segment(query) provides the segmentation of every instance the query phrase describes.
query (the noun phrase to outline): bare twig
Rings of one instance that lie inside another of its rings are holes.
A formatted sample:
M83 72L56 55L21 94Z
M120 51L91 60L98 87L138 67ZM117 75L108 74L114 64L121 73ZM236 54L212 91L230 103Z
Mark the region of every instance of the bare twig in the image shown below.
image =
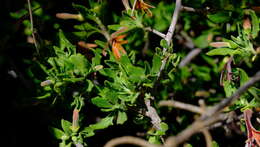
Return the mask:
M247 82L242 86L231 96L223 100L222 101L206 111L203 115L188 128L184 130L176 136L174 138L174 136L167 138L166 143L165 142L166 147L175 147L179 145L181 143L185 141L189 138L194 134L200 132L198 131L220 120L225 120L227 116L226 114L221 114L220 111L225 108L225 107L230 105L242 95L249 87L253 85L257 82L260 81L260 71L258 71L255 76L254 76Z
M170 26L166 35L164 39L166 40L168 45L170 45L171 40L176 26L179 14L181 7L181 0L176 0L176 4L174 12L172 18ZM164 68L166 64L167 60L167 58L163 60L162 59L162 64L160 68L160 70L157 75L157 79L159 79L160 76L162 71ZM163 55L165 55L167 50L167 48L163 48Z
M103 34L107 41L110 41L110 36L106 28L98 17L96 17L95 21L98 25L102 32L101 33Z
M127 0L122 0L122 2L125 8L125 10L127 10L131 9L129 3L129 1Z
M152 123L155 129L160 130L161 128L160 126L161 120L155 108L151 106L151 104L150 99L145 99L145 104L147 108L146 116L147 116L151 119L151 123Z
M165 145L165 147L176 147L180 144L187 140L194 134L199 132L204 128L220 120L226 119L225 118L226 115L222 114L216 114L214 115L213 115L206 120L202 121L203 120L198 120L191 124L190 127L187 128L180 133L176 136L172 136L167 138Z
M34 33L33 20L32 12L30 0L27 0L28 6L29 15L30 17L31 29L33 41L37 52L37 54L39 54L39 50L38 45L36 41L36 38Z
M121 144L130 144L139 146L144 147L160 147L162 146L152 144L147 141L144 140L137 137L129 136L123 136L125 137L121 137L115 138L106 143L104 147L114 147Z
M191 126L184 130L176 136L174 136L168 137L165 143L165 147L175 147L187 140L194 134L199 132L206 127L207 127L213 124L218 121L222 120L226 120L227 116L228 115L220 113L221 110L227 106L231 105L234 101L240 97L249 87L253 85L257 82L260 81L260 71L258 71L255 76L254 76L247 82L242 86L231 96L223 100L222 101L211 108L208 109L198 120L191 124ZM150 147L158 147L155 145L151 144L144 140L139 138L126 136L126 137L117 138L110 141L104 146L107 147L112 147L119 144L131 144Z
M254 76L250 78L251 79L239 88L238 89L233 95L225 99L224 99L219 103L215 105L212 109L208 110L206 114L203 117L202 115L202 119L204 119L216 113L217 112L221 111L222 109L230 105L242 95L246 90L257 82L260 81L260 71L258 71Z
M170 42L172 38L177 22L181 6L181 0L176 0L176 4L174 12L172 18L170 26L166 35L165 39L167 42L169 46L170 44ZM164 55L167 49L165 47L163 50Z
M144 29L148 31L149 31L161 37L161 38L165 38L167 36L165 34L158 31L149 27L148 27Z
M133 16L133 14L136 4L137 0L135 0L133 6L132 7L131 16Z
M184 31L181 31L180 33L183 38L184 38L186 42L184 44L187 48L192 49L194 49L195 46L193 42L191 37Z
M184 67L185 66L189 63L190 63L190 61L198 55L199 55L199 54L202 50L198 48L197 48L195 49L194 49L188 53L188 55L180 62L179 67L180 68Z
M185 110L196 113L201 114L205 113L204 112L200 107L193 105L185 103L184 103L177 101L173 100L175 101L171 100L163 100L165 101L160 101L158 105L161 106L167 106L174 107Z
M205 138L206 144L207 147L212 147L212 137L208 129L203 129L202 132Z
M142 55L145 56L149 47L150 41L148 38L148 33L146 33L144 38L146 39L145 42L144 46L142 50Z

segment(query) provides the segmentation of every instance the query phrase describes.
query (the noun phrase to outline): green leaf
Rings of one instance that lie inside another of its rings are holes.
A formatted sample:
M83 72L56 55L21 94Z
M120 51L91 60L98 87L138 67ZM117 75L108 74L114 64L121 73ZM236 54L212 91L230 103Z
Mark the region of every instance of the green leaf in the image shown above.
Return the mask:
M260 89L259 89L255 87L252 87L248 89L248 91L252 96L253 94L253 97L257 99L258 101L259 99L259 95L260 97L259 92L260 94Z
M102 56L101 57L102 50L98 48L94 50L94 54L96 55L92 58L92 68L96 68L94 67L99 65L100 66L103 66L99 64L101 64L101 60Z
M240 46L236 43L234 41L223 38L223 39L224 42L228 42L231 48L235 49L239 47Z
M221 11L223 12L218 12L214 14L209 14L207 15L208 19L209 19L214 22L217 23L223 23L229 21L231 18L230 13L225 11Z
M81 132L84 136L85 137L90 137L95 135L94 130L93 128L89 127L85 127Z
M60 29L59 34L59 42L60 40L59 44L60 42L60 47L61 51L64 51L65 47L67 50L69 55L77 53L76 52L76 47L69 42L62 31Z
M105 68L100 70L99 69L99 73L105 76L107 76L111 78L115 78L117 74L117 71L114 70L110 68Z
M74 73L76 73L78 75L87 75L89 72L90 68L90 64L84 56L80 54L76 54L71 56L70 56L69 60L72 65L73 65L73 69Z
M120 62L124 68L128 68L128 67L132 66L132 64L129 58L125 55L123 55L120 60Z
M65 135L65 134L62 130L55 128L51 127L50 130L52 134L53 134L55 138L60 139L62 139L63 135Z
M98 123L88 126L90 127L94 130L104 129L112 125L113 125L113 121L114 117L112 116L108 116L102 119Z
M129 75L129 80L133 81L134 82L142 82L145 78L145 71L144 69L140 67L130 66L128 69L128 73L130 76Z
M29 12L25 9L21 9L20 11L19 9L19 13L15 12L10 12L9 15L10 13L10 17L17 19L21 18L22 17L28 13Z
M118 114L117 120L117 124L123 124L127 119L127 114L124 112L119 111Z
M224 90L227 98L228 97L230 96L234 93L236 93L234 92L238 89L234 86L234 84L229 81L225 81L223 82L224 86Z
M71 5L80 12L83 17L91 20L95 20L96 18L96 13L87 8L82 5L74 4Z
M185 146L183 147L194 147L190 144L185 144Z
M169 46L166 40L164 39L163 38L160 42L160 46L164 48L169 48Z
M163 122L161 122L160 125L162 131L166 132L169 128L167 124Z
M108 25L108 29L115 31L119 30L122 26L117 24L113 25Z
M66 143L64 140L63 142L59 143L59 147L71 147L72 143L73 142L71 142L67 144Z
M206 33L204 33L198 37L193 40L194 43L197 47L201 48L205 48L209 46L209 42L208 38L209 34L207 31Z
M246 72L242 69L238 68L240 79L240 86L244 85L244 83L246 83L249 79L249 78Z
M92 98L91 101L93 104L99 107L104 108L110 108L114 106L105 98L99 97L94 97L96 98Z
M94 26L91 24L87 22L83 23L85 24L75 25L74 24L74 28L81 31L88 31L95 30L97 32L101 31L95 26Z
M160 140L159 142L160 138L157 136L150 136L148 140L150 142L148 143L157 144L161 144Z
M91 92L92 88L93 90L94 85L91 81L87 79L88 80L86 80L88 84L87 87L86 91L89 92Z
M98 40L93 41L96 42L94 43L100 46L100 47L105 48L107 47L108 49L108 44L105 42Z
M159 31L164 31L169 27L171 20L172 13L174 8L174 3L170 4L164 1L160 1L158 5L157 4L156 9L152 9L153 13L155 14L154 17L154 28Z
M165 135L165 134L168 129L168 125L165 123L164 122L160 123L160 125L161 129L156 131L155 135L159 135L160 136Z
M46 93L45 95L36 97L36 99L43 99L47 98L51 96L51 93Z
M213 140L212 143L212 147L219 147L218 143L217 142ZM241 126L242 126L242 125L241 124Z
M236 52L237 51L229 48L218 48L216 49L210 50L210 51L206 53L206 54L210 56L219 55L234 55Z
M62 129L63 129L65 133L69 135L70 134L72 133L71 128L70 130L71 124L72 123L66 120L62 119L61 122Z
M158 54L154 54L152 62L152 65L151 74L157 74L160 70L160 69L162 62L160 56Z
M258 36L258 33L260 29L259 28L259 20L257 16L253 10L250 10L249 13L251 17L252 21L252 37L255 38Z

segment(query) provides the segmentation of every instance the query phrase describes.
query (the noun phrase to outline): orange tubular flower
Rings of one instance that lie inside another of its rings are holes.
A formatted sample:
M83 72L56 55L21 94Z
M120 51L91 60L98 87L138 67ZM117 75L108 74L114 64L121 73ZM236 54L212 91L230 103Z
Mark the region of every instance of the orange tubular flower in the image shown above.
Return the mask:
M125 55L126 53L126 52L123 47L122 45L128 43L128 42L129 41L125 40L122 39L126 37L125 33L124 35L117 35L125 31L127 29L125 28L121 28L121 29L111 35L111 39L110 43L112 46L112 50L113 54L118 61L124 53Z
M150 16L152 16L152 12L148 9L151 8L156 8L154 6L144 3L143 0L138 0L136 4L135 9L140 9L144 11L144 12L148 14L148 16L152 17Z
M92 43L87 43L83 41L79 41L78 44L80 47L87 49L93 48L97 47L97 45Z

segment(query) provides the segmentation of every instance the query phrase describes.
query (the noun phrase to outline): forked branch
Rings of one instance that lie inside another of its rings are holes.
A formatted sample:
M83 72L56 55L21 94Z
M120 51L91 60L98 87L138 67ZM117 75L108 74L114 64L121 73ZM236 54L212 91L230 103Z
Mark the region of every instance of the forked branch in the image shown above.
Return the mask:
M172 18L170 26L166 35L164 39L166 40L168 45L170 45L173 34L176 26L180 10L181 10L181 0L176 0L176 4L174 12ZM159 79L159 78L161 74L161 73L165 67L167 61L167 57L165 57L162 61L162 63L160 69L160 70L157 75L157 79ZM163 48L163 55L165 55L167 51L167 48Z
M200 117L197 121L193 122L190 127L187 128L180 133L176 136L174 136L168 137L166 141L164 146L150 144L148 141L136 137L126 136L113 139L106 144L105 147L113 147L117 145L124 144L131 144L140 146L145 147L176 147L180 144L187 140L193 135L197 133L202 131L207 127L219 121L227 119L227 114L220 113L221 110L230 105L242 95L249 88L256 83L260 81L260 71L258 71L250 80L243 85L231 96L223 100L219 103L212 107L207 109L206 113ZM207 138L209 141L210 137L209 139L207 135ZM204 134L206 133L205 131Z
M260 71L258 71L250 80L243 85L231 96L222 100L222 101L211 108L208 109L204 115L203 115L188 128L184 130L176 136L169 137L166 141L166 147L175 147L187 140L194 134L199 132L200 131L204 128L220 120L221 120L225 119L226 115L225 114L221 114L220 111L224 109L226 107L230 105L236 100L245 92L247 91L247 89L256 83L260 81Z

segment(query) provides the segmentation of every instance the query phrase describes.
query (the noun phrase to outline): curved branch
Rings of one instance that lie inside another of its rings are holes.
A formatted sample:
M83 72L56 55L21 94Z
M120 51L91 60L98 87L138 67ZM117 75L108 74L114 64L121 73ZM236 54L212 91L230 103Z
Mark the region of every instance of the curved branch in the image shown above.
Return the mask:
M181 0L176 0L176 4L174 12L172 18L170 26L166 35L165 39L167 42L169 46L170 44L170 42L172 38L177 22L179 14L181 7ZM164 50L164 54L166 51L166 47Z
M33 19L31 5L30 0L27 0L28 5L29 17L30 17L31 29L33 41L34 44L37 52L37 54L39 54L39 50L38 46L34 32Z
M202 132L205 138L206 144L207 147L212 147L212 137L208 129L203 129Z
M233 95L227 98L222 100L221 102L217 104L212 108L208 111L207 112L206 114L202 116L202 119L204 119L216 113L217 112L221 111L222 109L230 105L242 95L248 88L252 86L259 81L260 81L260 71L258 71L254 76L250 78L250 80L240 87L238 89Z
M203 114L204 112L200 107L193 105L180 102L171 100L162 100L164 101L160 101L158 105L161 106L167 106L174 107L185 110L196 113Z
M184 67L185 66L190 63L190 61L198 55L199 55L199 54L202 50L198 48L196 49L194 49L188 53L188 55L180 62L179 67L180 68Z
M225 120L227 116L226 114L221 114L220 111L225 108L225 107L230 105L236 100L250 87L259 81L260 81L260 71L259 71L254 75L256 76L251 77L251 79L242 86L231 96L223 100L222 101L211 108L210 108L196 121L189 127L184 130L176 136L172 136L167 138L165 145L167 147L175 147L187 140L194 134L199 132L200 131L204 128L209 126L209 125L213 124L218 121L223 120Z
M180 10L181 10L181 0L176 0L176 4L174 12L172 18L170 26L166 35L164 39L166 40L168 45L170 45L171 40L176 26ZM157 79L159 79L159 78L161 74L161 73L165 67L167 61L167 57L165 57L162 61L162 66L161 64L160 70L157 75ZM167 48L163 48L163 55L165 55L167 50Z
M143 29L151 32L161 37L161 38L165 38L166 35L164 33L160 33L162 32L156 30L149 27Z
M144 147L163 147L161 146L152 144L147 141L146 140L131 136L125 136L121 137L115 138L106 143L104 147L114 147L121 144L130 144L139 146Z

